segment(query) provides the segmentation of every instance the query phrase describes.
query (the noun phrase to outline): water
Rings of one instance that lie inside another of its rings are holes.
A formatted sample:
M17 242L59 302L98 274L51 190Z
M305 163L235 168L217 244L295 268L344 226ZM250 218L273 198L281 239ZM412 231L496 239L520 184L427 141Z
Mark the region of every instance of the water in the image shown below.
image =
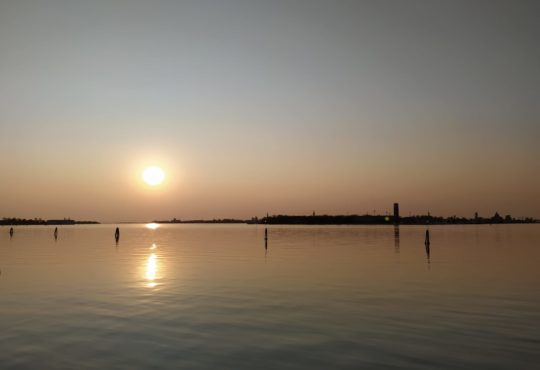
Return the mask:
M532 369L540 367L540 225L431 226L431 245L429 257L423 244L425 227L348 226L338 227L269 227L268 250L264 245L264 227L252 225L165 225L155 229L144 225L122 226L118 246L114 240L114 225L60 227L58 241L53 238L54 227L17 227L11 240L7 228L0 228L0 367L4 369L392 369Z

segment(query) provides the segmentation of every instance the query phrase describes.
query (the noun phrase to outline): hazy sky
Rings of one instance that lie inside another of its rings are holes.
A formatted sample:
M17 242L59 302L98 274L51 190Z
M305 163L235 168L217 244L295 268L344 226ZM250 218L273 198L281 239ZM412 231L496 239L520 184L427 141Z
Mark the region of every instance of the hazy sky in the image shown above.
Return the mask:
M0 0L0 217L67 217L108 221L178 218L247 217L269 213L357 213L390 211L393 202L401 202L402 214L430 212L437 215L507 214L540 217L540 4L539 1L236 1ZM151 189L143 184L139 176L145 165L161 165L168 175L165 185Z

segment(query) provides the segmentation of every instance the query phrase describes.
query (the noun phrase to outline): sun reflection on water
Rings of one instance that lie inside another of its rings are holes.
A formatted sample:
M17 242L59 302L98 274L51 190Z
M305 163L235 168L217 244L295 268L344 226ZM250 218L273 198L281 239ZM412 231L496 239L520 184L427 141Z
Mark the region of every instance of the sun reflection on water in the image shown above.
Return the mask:
M152 230L156 230L160 225L156 223L147 223L149 224L145 224L145 227Z
M148 258L146 266L146 272L145 276L148 282L147 281L147 286L150 287L154 287L158 284L155 282L157 270L157 258L156 254L152 253Z

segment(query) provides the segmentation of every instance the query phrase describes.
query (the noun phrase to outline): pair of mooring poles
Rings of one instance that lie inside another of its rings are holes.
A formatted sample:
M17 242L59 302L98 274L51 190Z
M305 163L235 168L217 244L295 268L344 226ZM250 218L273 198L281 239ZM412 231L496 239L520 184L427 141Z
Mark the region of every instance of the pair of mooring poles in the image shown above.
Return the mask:
M55 240L58 238L58 227L55 227L54 233L53 233ZM13 227L10 227L9 234L11 238L12 238L14 234L14 230Z

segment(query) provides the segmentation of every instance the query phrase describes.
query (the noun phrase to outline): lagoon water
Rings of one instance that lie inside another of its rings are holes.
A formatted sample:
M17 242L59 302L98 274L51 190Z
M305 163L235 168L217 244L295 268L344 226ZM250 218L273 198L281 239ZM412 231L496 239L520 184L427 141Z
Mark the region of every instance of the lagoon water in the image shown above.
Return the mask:
M429 256L424 246L424 226L348 226L270 226L267 250L264 243L264 226L247 225L121 225L121 237L117 246L114 240L115 225L60 226L58 241L53 238L54 227L16 227L12 239L5 227L0 228L0 369L431 369L540 369L540 225L432 226Z

